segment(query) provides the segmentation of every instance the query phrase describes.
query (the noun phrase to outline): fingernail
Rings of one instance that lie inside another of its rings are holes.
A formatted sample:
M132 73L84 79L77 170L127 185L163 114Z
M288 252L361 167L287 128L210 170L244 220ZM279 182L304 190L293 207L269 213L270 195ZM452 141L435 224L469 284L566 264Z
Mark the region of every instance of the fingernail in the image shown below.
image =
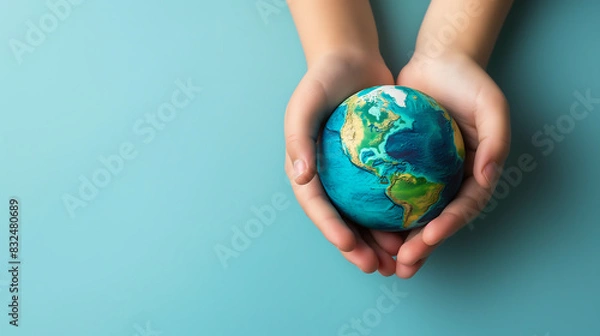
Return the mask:
M500 170L497 164L493 162L487 165L484 169L483 173L491 189L495 186L500 175Z
M302 175L306 170L306 165L304 161L300 160L296 160L293 164L294 174L294 179L295 179Z

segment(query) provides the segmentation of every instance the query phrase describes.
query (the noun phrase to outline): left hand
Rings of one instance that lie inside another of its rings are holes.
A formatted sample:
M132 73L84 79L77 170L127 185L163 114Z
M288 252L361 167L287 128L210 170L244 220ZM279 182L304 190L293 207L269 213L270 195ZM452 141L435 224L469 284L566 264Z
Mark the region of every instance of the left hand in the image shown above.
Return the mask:
M420 269L427 258L440 244L477 216L487 203L500 176L501 169L509 152L510 140L509 106L501 90L479 64L468 56L458 53L449 53L430 59L413 58L400 73L397 79L397 85L410 87L421 91L431 96L447 109L460 127L466 148L465 173L463 184L456 197L443 211L440 215L425 226L400 234L404 239L397 253L396 276L403 278L410 278Z
M292 185L295 196L307 215L333 245L337 247L345 258L364 272L371 273L378 270L384 277L395 274L396 264L393 257L397 252L402 242L399 236L393 233L361 228L342 217L331 203L322 186L317 173L316 156L316 142L321 126L338 104L348 97L364 88L376 85L394 85L394 77L379 54L365 54L352 48L348 50L339 50L313 59L306 74L301 81L291 98L287 108L285 120L286 148L285 168Z

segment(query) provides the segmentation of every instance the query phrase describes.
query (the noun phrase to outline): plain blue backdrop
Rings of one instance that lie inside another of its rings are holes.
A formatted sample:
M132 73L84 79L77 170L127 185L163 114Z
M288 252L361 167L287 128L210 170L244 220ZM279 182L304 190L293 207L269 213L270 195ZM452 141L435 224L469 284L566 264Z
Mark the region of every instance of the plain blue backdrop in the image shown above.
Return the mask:
M494 209L442 245L411 281L364 274L348 263L322 236L298 207L283 172L283 116L287 100L307 67L290 14L283 0L166 1L72 1L71 6L50 6L44 1L0 0L0 110L3 116L0 125L0 207L4 207L0 230L0 335L52 336L305 335L527 336L600 335L599 191L600 151L600 104L579 104L580 121L569 117L578 92L600 98L599 2L591 0L567 1L518 1L511 13L488 69L512 103L513 146L508 166L516 166L521 155L532 155L537 166L499 195ZM373 0L384 56L396 73L409 58L427 2L416 0ZM10 298L8 200L15 196L21 203L19 297L19 328L9 325ZM545 126L558 122L564 132L554 139L544 134Z

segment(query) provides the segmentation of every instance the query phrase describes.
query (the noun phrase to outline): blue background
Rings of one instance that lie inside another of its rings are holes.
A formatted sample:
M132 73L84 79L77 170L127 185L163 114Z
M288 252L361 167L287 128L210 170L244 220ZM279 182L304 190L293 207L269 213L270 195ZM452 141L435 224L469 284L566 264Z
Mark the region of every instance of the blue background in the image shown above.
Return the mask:
M512 106L513 144L509 167L525 152L533 156L538 166L505 194L494 210L440 247L419 274L409 281L362 274L329 245L296 204L283 172L283 114L288 99L305 70L302 51L287 7L280 0L172 1L86 1L71 8L71 13L30 53L23 54L20 63L10 47L10 39L26 40L27 20L37 21L50 11L44 1L0 1L0 109L3 118L0 127L0 200L7 209L10 196L21 200L21 312L19 329L8 326L8 214L0 228L0 335L8 335L230 335L335 335L353 319L381 317L369 327L371 335L550 335L600 335L599 191L600 151L600 104L549 152L531 142L533 135L569 112L577 91L600 97L598 1L523 1L516 4L503 32L489 70L505 92ZM394 72L408 60L427 2L382 0L373 2L385 56ZM128 142L138 154L71 215L64 203L65 194L77 197L81 177L90 179L103 166L97 157L114 155ZM204 89L150 140L132 129L136 123L141 123L177 90L176 80L188 81ZM280 210L274 210L274 221L243 243L225 263L216 256L215 248L232 248L232 238L249 222L256 224L255 208L273 207L273 200ZM401 291L403 296L388 313L372 315L383 294L382 285ZM261 16L256 5L272 4L270 15Z

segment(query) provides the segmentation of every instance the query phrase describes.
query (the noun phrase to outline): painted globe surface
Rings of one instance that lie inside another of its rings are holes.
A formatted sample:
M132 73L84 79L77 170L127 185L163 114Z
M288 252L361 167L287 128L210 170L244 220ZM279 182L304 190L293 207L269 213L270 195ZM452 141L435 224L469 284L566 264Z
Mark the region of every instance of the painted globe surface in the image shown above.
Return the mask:
M329 198L342 215L360 225L382 231L403 231L424 225L439 215L456 194L462 182L465 150L461 133L457 125L447 111L432 98L417 90L399 86L378 86L363 90L346 99L331 115L324 128L319 142L317 160L319 177Z

